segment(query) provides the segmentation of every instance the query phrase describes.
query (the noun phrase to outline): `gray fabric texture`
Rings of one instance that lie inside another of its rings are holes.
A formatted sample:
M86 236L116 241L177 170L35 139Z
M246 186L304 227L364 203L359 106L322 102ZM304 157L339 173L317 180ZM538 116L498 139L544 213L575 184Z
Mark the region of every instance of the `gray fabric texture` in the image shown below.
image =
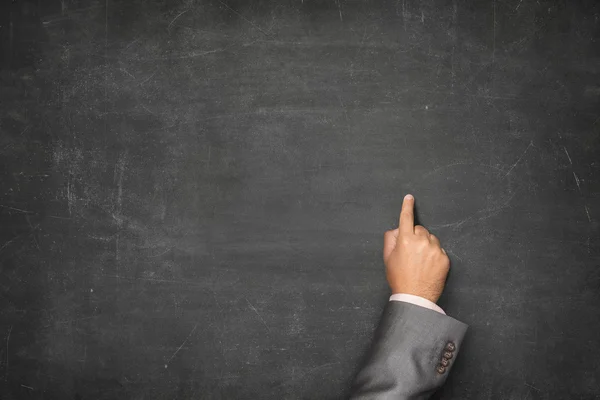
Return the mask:
M427 399L445 382L460 350L461 343L469 326L451 317L423 307L400 301L389 301L385 307L368 355L352 386L350 400L396 399L407 400ZM436 369L439 365L448 343L453 343L455 347L448 365L443 373L439 373Z

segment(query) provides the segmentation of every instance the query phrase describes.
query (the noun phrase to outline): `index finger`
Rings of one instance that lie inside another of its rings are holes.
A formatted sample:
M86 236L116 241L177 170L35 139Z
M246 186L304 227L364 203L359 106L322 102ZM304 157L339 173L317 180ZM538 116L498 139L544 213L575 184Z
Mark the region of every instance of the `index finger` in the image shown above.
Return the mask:
M400 235L405 235L414 234L414 197L409 194L404 197L403 202L399 220L399 229Z

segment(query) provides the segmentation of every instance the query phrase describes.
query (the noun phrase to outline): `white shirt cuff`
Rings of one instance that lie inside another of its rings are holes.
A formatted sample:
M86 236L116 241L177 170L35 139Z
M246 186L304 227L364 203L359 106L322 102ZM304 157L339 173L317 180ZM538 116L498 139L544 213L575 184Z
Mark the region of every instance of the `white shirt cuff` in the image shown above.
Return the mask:
M433 310L445 315L447 314L436 304L422 297L403 293L394 294L390 297L389 301L401 301L413 304Z

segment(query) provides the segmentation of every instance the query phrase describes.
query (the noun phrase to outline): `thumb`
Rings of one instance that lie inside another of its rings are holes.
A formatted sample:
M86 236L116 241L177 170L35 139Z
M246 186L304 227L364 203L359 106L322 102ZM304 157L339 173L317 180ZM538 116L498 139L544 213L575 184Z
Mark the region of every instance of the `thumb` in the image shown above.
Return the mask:
M385 263L395 248L399 231L398 227L397 229L386 231L384 235L383 257Z

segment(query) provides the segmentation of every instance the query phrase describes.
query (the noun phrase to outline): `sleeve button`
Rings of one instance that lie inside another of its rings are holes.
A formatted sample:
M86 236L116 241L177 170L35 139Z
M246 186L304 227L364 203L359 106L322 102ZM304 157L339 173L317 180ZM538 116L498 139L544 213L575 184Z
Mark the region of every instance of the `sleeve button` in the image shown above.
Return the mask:
M446 370L446 367L442 366L444 365L441 365L441 364L436 367L436 372L437 370L438 374L444 374Z
M446 346L446 350L451 352L455 351L456 348L454 343L452 342L448 342Z
M440 365L444 367L447 367L450 363L450 361L446 358L442 358L440 362Z
M447 351L443 353L443 357L447 359L451 359L453 357L453 353L448 351Z

